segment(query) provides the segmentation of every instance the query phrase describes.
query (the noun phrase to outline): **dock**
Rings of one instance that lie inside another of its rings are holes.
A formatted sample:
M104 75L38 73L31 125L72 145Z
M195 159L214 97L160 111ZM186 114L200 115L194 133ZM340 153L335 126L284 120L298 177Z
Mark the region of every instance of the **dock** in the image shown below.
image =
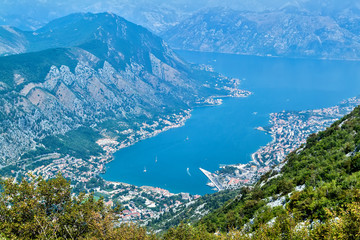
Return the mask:
M210 172L204 169L200 168L199 168L205 175L215 186L219 191L224 190L224 188L220 182L218 181L217 176L217 175Z

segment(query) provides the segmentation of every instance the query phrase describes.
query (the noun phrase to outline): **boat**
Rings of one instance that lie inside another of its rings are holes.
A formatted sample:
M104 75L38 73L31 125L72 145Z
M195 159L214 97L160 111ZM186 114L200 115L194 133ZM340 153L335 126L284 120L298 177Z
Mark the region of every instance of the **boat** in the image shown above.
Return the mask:
M187 173L190 177L191 175L188 167L187 169Z
M147 171L145 166L143 172L146 173Z
M157 157L156 155L155 162L156 164L158 160L157 161Z

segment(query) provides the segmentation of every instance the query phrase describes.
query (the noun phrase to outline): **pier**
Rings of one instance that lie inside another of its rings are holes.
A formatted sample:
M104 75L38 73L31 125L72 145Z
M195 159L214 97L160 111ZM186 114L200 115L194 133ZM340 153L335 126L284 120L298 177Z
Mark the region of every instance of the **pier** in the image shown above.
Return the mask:
M205 175L216 187L219 191L224 190L224 188L220 182L218 181L217 176L217 175L210 172L204 169L200 168L199 168Z

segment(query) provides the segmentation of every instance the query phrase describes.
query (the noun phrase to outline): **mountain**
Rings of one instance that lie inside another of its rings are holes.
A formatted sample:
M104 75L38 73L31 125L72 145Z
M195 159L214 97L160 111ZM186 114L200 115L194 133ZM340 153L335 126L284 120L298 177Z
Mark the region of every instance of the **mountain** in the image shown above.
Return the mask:
M26 172L30 170L45 171L41 166L52 164L54 172L60 164L67 177L78 177L85 172L89 175L95 175L104 168L103 163L110 158L94 158L94 156L103 156L123 146L182 123L192 107L217 101L209 99L216 95L236 95L240 92L235 88L237 81L229 79L184 62L170 49L164 41L144 28L129 22L119 16L108 13L88 14L73 14L53 21L42 28L32 32L25 32L11 28L2 28L0 34L2 55L9 55L0 57L0 157L1 173L13 175L17 172Z
M112 12L118 15L122 16L130 21L145 27L154 33L159 34L178 24L197 12L209 8L229 8L239 11L251 11L256 12L271 11L275 11L285 7L294 6L315 15L334 16L346 9L354 9L359 10L360 6L357 0L345 0L341 1L335 0L275 0L271 1L263 0L244 0L240 1L234 0L199 0L195 1L185 0L171 0L167 1L155 0L148 1L144 0L104 0L100 1L96 0L83 0L74 2L69 0L58 1L30 0L25 1L21 0L0 0L0 25L7 25L16 27L23 30L35 30L45 25L50 21L76 12L91 12L95 13L108 12Z
M360 8L357 0L345 0L341 1L335 0L275 0L271 1L263 0L244 0L240 1L234 0L199 0L195 1L185 0L171 0L167 1L157 0L120 0L104 0L100 1L96 0L83 0L74 2L69 0L58 1L30 0L25 1L21 0L15 0L11 1L5 0L0 0L0 25L7 25L16 27L23 30L35 30L45 25L50 21L73 13L86 11L95 13L106 12L112 12L118 15L122 16L130 21L143 26L155 33L159 33L167 30L197 12L206 8L230 7L235 10L242 11L252 11L257 12L278 10L286 6L296 6L316 14L334 14L348 8Z
M107 18L104 14L72 14L65 17L56 19L52 21L43 27L35 31L23 31L12 27L4 26L1 27L1 47L4 51L0 51L0 55L6 55L18 53L32 52L39 51L51 48L72 47L88 43L91 41L105 41L105 38L111 39L117 47L121 48L121 41L134 41L133 45L140 44L140 41L151 41L147 44L162 44L158 39L154 40L155 36L143 28L134 24L126 31L119 27L126 28L130 22L112 14L107 14ZM17 49L12 52L5 49ZM138 39L144 37L146 39ZM129 47L124 45L124 48Z
M256 11L277 8L283 5L288 0L281 0L269 2L262 0L245 0L240 2L232 0L221 1L215 0L199 0L195 1L185 0L172 0L168 1L154 0L149 1L145 0L105 0L101 1L95 0L83 0L74 2L69 0L57 1L27 0L29 1L17 0L10 1L6 0L0 0L1 9L0 10L0 25L7 25L14 26L23 30L35 30L45 25L50 21L55 19L72 13L85 11L97 13L104 12L112 12L124 17L132 22L136 23L145 27L155 33L160 33L175 25L197 11L205 7L221 7L232 6L232 8L242 10L254 10Z
M279 10L259 12L239 11L220 8L214 8L201 11L160 35L168 41L171 46L178 49L211 52L231 53L249 55L316 58L337 59L360 59L360 41L358 24L360 19L359 11L355 8L348 8L333 15L316 14L305 9L292 5L288 5Z
M20 30L7 26L0 26L0 56L3 55L8 55L17 54L25 52L27 47L28 41L24 33Z

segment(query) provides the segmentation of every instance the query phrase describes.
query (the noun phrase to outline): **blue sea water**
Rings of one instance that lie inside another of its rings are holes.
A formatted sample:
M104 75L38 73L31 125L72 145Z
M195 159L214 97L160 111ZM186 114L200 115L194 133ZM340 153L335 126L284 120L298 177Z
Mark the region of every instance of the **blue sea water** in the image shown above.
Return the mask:
M284 110L298 110L313 109L333 106L343 100L360 94L360 62L350 61L336 61L276 58L179 51L179 55L191 63L212 65L216 71L228 76L238 78L242 80L241 88L252 91L253 95L247 98L225 98L222 106L197 108L192 112L192 116L186 123L184 127L172 129L157 136L143 141L115 153L115 160L107 165L107 170L103 177L107 180L124 182L140 186L146 185L164 188L176 193L181 192L188 192L194 194L204 194L213 192L206 184L208 179L200 172L199 167L212 171L218 170L220 164L246 163L250 161L251 154L259 148L271 141L270 136L253 128L268 125L269 116L270 112L278 112Z

